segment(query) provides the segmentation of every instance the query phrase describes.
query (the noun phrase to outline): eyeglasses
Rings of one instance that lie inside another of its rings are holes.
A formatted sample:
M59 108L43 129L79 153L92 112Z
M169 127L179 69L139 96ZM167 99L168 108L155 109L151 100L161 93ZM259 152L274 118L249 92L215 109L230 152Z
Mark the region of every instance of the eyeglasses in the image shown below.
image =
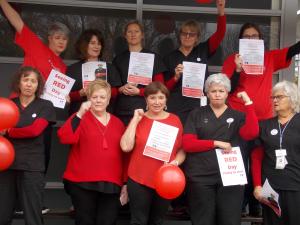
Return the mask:
M197 36L197 33L195 32L180 32L180 35L184 37L189 37L193 38Z
M289 97L291 96L281 95L276 95L278 96L273 96L269 97L272 98L270 99L274 101L275 100L279 101L283 99L284 98Z
M243 35L242 38L245 39L259 39L259 34L255 34L251 35Z

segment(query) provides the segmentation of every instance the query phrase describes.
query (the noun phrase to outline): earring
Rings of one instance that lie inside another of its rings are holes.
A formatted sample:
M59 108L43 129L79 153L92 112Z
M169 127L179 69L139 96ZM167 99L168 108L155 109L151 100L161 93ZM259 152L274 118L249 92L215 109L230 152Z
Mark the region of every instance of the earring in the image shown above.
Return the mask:
M164 108L165 111L167 111L167 104Z
M146 111L150 110L149 109L148 105L146 105Z

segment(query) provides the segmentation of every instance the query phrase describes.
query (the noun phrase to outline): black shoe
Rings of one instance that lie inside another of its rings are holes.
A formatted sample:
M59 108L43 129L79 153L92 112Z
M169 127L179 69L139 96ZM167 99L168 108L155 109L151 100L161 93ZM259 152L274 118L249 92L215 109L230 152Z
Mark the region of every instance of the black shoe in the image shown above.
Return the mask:
M245 208L243 208L242 211L241 216L243 217L247 217L248 215L247 209Z

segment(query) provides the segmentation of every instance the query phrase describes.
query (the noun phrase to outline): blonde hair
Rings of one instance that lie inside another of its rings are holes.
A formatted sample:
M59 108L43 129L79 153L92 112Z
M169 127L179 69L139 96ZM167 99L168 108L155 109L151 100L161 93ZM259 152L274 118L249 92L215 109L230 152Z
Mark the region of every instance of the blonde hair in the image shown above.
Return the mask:
M105 81L100 79L97 79L89 83L86 93L87 94L87 98L90 99L91 95L96 91L102 89L106 90L106 91L110 98L111 94L111 87L109 83Z

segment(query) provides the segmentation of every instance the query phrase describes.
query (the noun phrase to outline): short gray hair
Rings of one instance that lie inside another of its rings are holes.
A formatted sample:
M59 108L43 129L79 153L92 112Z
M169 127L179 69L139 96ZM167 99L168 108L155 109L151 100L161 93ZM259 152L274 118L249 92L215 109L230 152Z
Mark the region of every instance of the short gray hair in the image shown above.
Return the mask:
M56 33L61 33L67 37L69 37L70 33L70 31L68 27L64 24L59 22L55 22L51 24L48 29L48 36L51 36L55 34Z
M230 92L231 88L231 84L229 79L225 74L221 73L216 73L218 74L213 74L209 76L205 82L205 92L207 93L209 89L212 84L218 84L223 85L228 92Z
M273 87L272 92L273 94L278 91L283 91L285 95L289 96L292 110L294 111L292 112L299 112L299 92L298 88L296 84L285 80L278 83Z

